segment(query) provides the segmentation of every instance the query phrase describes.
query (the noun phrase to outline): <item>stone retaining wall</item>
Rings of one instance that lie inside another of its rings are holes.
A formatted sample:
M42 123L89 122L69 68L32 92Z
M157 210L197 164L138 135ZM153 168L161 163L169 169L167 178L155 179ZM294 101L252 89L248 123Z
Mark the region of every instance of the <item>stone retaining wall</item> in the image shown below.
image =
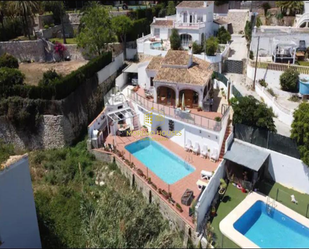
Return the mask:
M136 187L148 201L154 203L158 204L159 209L164 218L168 220L170 225L173 229L177 229L187 234L193 234L193 228L190 227L176 211L171 208L167 201L162 198L156 190L155 190L140 177L134 170L130 168L119 158L107 152L106 153L101 151L93 150L89 151L95 156L97 160L109 163L114 161L120 170L123 175L130 181L130 185ZM188 230L191 229L191 232Z

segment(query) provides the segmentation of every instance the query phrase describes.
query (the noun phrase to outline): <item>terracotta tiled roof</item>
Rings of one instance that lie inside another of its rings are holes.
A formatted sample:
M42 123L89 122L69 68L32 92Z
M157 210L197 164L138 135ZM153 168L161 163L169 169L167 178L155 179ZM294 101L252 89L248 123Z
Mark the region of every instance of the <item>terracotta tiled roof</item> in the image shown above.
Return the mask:
M148 65L146 69L155 70L156 70L160 69L161 65L161 63L163 60L164 59L160 56L155 56L157 57L153 57L151 61Z
M219 25L228 24L229 22L223 19L215 19L217 20L213 20L213 22L219 24Z
M172 27L173 25L173 20L156 20L156 21L151 24L151 25L156 26L163 26Z
M184 66L188 65L189 61L189 55L187 51L173 50L169 50L164 58L163 62L162 60L162 65L175 65Z
M202 85L206 84L209 80L213 72L213 71L210 67L210 63L207 62L203 60L193 57L193 61L192 65L188 68L180 68L161 66L161 67L158 71L157 75L155 76L154 81L160 81L172 83L178 83L198 85ZM162 62L162 66L165 60ZM184 51L180 51L178 52L182 52Z
M177 5L177 7L181 7L194 8L203 8L204 6L204 1L182 1L181 3ZM207 6L209 6L212 2L213 1L207 1Z

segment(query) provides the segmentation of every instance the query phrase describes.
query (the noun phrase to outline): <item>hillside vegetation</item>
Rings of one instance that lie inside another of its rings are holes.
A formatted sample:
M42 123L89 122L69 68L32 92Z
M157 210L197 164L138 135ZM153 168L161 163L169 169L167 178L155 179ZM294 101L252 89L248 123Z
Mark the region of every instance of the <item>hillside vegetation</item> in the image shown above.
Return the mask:
M160 248L177 247L182 247L182 235L170 230L167 222L162 217L156 205L147 203L138 191L130 188L128 180L121 175L115 164L105 165L95 160L93 156L86 151L86 142L79 142L75 147L67 148L32 152L29 154L36 206L43 247L89 247L94 248L101 247L156 247ZM96 175L100 175L100 181L104 182L103 186L95 185Z

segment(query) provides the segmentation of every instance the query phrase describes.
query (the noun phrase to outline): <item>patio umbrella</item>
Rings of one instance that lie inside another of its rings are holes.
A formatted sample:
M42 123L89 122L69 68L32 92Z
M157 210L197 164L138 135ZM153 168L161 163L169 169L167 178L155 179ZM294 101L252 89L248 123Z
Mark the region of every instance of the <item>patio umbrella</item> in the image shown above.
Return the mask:
M185 109L185 104L184 93L182 96L182 107L184 111Z

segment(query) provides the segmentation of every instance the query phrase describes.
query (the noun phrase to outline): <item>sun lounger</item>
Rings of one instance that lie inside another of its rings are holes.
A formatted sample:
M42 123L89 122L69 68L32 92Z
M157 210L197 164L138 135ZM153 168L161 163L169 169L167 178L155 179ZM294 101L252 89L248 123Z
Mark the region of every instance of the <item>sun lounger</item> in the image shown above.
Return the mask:
M208 150L208 148L206 144L204 144L201 152L201 157L206 158L207 158Z
M191 151L192 150L192 146L191 139L190 141L188 138L187 143L185 146L185 150L187 151Z
M218 159L219 153L218 155L218 150L217 149L213 149L210 156L210 160L214 162L216 162Z
M296 200L294 195L291 195L291 202L296 203L294 204L298 204L298 201Z
M203 186L207 187L208 183L201 180L198 180L196 183L199 190L202 190Z
M205 170L202 170L201 173L201 179L203 179L208 180L212 177L213 173Z
M198 155L200 152L200 148L198 143L196 142L194 147L193 150L194 154Z

